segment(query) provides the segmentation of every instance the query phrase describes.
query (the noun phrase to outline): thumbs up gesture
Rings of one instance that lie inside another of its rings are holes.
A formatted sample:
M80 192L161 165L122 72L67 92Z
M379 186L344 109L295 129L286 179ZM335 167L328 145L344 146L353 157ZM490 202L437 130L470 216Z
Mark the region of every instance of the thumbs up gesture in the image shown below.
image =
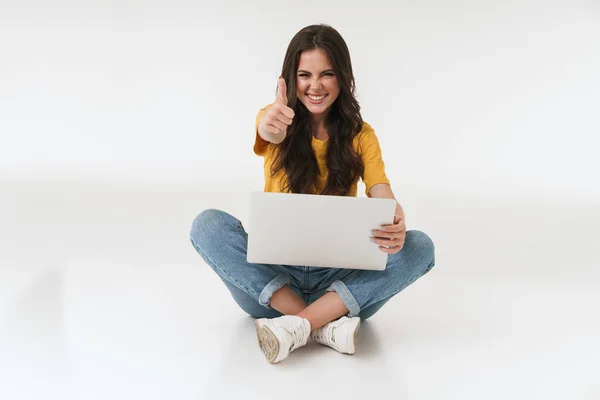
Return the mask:
M283 77L279 77L277 89L277 93L276 102L284 105L287 106L287 88L285 80Z
M291 124L295 114L293 110L287 106L287 90L285 81L283 77L280 77L278 83L276 100L264 113L258 127L259 133L264 139L274 143L280 143L285 139L288 126Z

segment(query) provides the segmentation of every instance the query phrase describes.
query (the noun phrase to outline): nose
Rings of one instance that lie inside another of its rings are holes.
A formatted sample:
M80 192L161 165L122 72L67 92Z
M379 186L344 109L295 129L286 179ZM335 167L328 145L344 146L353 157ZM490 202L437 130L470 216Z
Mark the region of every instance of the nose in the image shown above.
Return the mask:
M311 83L311 88L314 89L318 89L322 87L321 81L320 78L315 78Z

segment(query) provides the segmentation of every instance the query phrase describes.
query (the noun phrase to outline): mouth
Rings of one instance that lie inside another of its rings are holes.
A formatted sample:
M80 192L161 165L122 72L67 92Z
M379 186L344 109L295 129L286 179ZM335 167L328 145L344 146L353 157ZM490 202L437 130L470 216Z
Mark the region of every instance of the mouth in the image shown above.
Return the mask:
M310 95L306 94L306 96L311 104L319 104L323 103L328 94L323 95L319 96Z

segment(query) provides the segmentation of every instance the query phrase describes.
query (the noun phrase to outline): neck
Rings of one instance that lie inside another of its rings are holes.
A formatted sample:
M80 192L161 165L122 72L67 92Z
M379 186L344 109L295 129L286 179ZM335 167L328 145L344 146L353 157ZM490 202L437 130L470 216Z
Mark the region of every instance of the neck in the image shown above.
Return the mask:
M313 130L317 130L322 129L325 127L326 114L321 114L319 115L311 115L311 126Z

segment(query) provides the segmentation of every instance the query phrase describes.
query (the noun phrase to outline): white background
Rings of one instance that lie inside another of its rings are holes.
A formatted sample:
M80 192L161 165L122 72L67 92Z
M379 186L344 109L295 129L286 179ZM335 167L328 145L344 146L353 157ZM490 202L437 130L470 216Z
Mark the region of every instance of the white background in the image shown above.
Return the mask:
M364 119L373 126L381 140L390 178L401 193L403 183L418 183L499 194L560 196L584 200L599 199L600 186L596 180L600 93L600 3L593 1L463 1L387 2L309 1L300 3L276 1L152 2L6 2L0 12L0 167L1 177L28 176L124 179L204 181L222 174L254 173L260 178L260 161L252 152L254 118L259 109L272 101L288 41L301 28L312 23L328 23L338 29L349 45Z
M392 393L403 399L599 399L600 393L599 264L600 189L597 150L600 140L600 3L596 1L250 1L0 1L0 397L8 399L232 398L381 397ZM235 304L221 281L191 248L188 235L193 218L206 207L220 208L247 222L246 194L263 188L262 159L252 152L255 116L260 108L273 101L286 47L297 30L314 23L329 23L344 36L351 53L363 118L377 131L393 190L406 210L409 229L425 230L436 243L436 268L391 301L361 328L359 350L351 358L314 345L298 350L276 367L267 363L257 347L252 321Z

